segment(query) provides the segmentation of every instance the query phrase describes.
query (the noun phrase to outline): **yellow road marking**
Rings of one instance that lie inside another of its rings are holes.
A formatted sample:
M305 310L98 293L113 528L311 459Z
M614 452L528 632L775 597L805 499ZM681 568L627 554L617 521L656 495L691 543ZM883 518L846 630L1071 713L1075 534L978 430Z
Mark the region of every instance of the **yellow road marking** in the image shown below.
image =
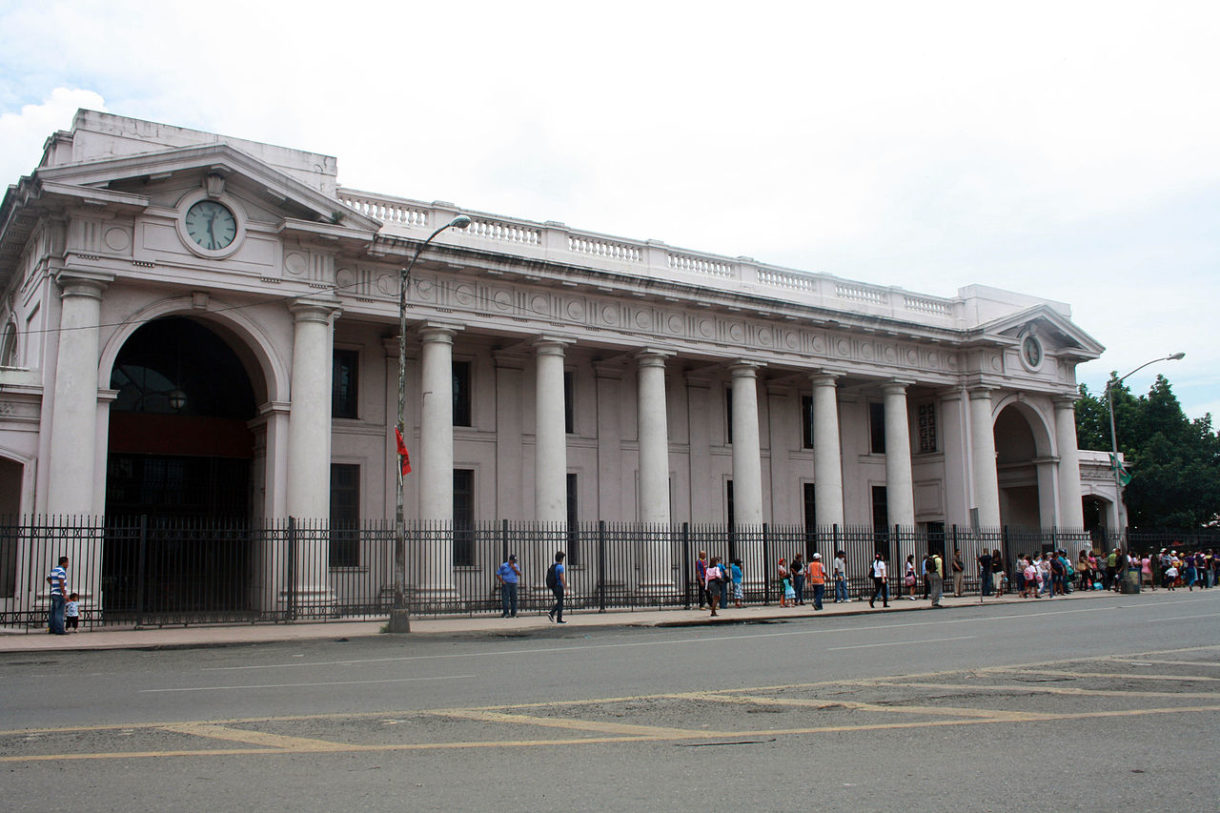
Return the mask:
M1018 711L942 706L892 705L843 700L785 698L773 698L750 695L742 695L707 693L685 693L667 696L677 698L691 698L723 703L740 703L757 705L815 709L839 707L861 711L969 717L1011 721L1022 721L1042 718L1042 714Z
M163 726L162 730L190 735L298 752L307 751L325 751L345 747L345 744L307 738L295 737L242 729L207 723L194 722Z
M548 718L481 710L447 709L429 712L434 715L488 722L593 731L597 732L659 739L718 738L738 736L735 732L725 732L652 726L584 720L572 718Z
M1009 672L1025 674L1082 678L1128 679L1174 681L1178 682L1189 681L1200 681L1209 682L1220 681L1220 677L1125 673L1077 672L1073 671L1042 669L1015 669L1011 670L988 670L992 672Z
M1175 665L1193 666L1210 667L1220 667L1220 662L1187 661L1175 660L1151 659L1144 658L1137 656L1114 656L1109 659L1124 664Z
M1033 693L1110 697L1160 697L1184 699L1193 698L1214 699L1220 697L1220 692L1168 692L1125 690L1100 690L1071 687L1048 686L1041 684L965 684L914 682L892 682L884 685L896 687L913 687L961 691L994 691L1009 692L1018 694Z

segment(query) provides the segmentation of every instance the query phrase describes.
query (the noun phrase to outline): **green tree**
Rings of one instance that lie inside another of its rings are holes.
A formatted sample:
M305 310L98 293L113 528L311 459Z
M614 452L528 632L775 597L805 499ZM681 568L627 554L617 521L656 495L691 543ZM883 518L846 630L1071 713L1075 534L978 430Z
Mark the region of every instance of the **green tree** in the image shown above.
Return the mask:
M1135 397L1125 385L1116 382L1116 372L1107 385L1112 389L1115 428L1119 450L1125 457L1132 479L1126 490L1129 524L1134 527L1191 528L1214 522L1220 513L1220 439L1212 426L1211 415L1192 421L1184 413L1167 379L1159 375L1146 396ZM1107 451L1111 448L1109 407L1105 393L1094 397L1082 384L1076 404L1078 444L1080 448Z

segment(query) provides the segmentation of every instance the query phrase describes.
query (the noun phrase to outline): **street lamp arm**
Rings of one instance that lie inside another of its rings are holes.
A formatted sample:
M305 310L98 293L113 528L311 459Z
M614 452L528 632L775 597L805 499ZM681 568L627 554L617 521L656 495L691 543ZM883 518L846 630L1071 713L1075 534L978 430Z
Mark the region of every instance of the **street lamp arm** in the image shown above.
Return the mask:
M1125 375L1117 379L1114 384L1120 383L1137 372L1157 362L1168 360L1179 360L1185 357L1185 352L1179 352L1151 360L1141 365Z

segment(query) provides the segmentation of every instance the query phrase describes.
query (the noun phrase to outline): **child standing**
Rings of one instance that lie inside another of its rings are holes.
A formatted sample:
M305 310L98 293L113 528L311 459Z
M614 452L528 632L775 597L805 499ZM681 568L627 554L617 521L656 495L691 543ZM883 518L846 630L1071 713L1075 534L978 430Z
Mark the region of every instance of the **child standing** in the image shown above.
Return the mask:
M65 605L65 630L78 631L79 615L79 595L74 592L70 594L68 602Z

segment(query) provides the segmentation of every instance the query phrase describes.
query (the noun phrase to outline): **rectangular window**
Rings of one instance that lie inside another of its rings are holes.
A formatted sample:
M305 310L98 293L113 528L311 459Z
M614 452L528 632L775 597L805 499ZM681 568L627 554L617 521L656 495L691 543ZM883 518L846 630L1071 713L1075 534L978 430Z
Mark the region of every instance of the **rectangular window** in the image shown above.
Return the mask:
M726 483L726 509L727 523L730 529L733 529L735 525L733 481L729 479Z
M474 500L473 487L474 471L469 469L453 469L453 497L454 501L453 520L454 541L453 546L453 565L460 567L475 566Z
M882 552L890 560L887 491L886 486L873 486L871 490L872 500L872 513L875 551Z
M817 536L817 524L815 494L815 483L803 483L803 492L804 516L806 545L806 558L810 557L813 553L818 551Z
M871 402L869 406L870 430L870 451L874 454L884 454L886 450L885 437L885 409L883 403Z
M811 396L802 396L801 401L802 423L802 448L806 449L810 449L814 448L813 419L813 400Z
M354 419L358 418L358 372L359 352L354 350L335 349L333 355L332 396L332 418Z
M935 453L937 449L937 427L935 403L930 402L919 405L917 409L919 453Z
M358 567L360 562L360 466L353 464L331 464L329 567Z
M453 425L467 427L472 425L471 416L471 363L467 361L454 361L452 367Z
M564 371L564 410L565 432L569 434L574 433L574 388L573 373L569 371Z
M733 394L731 388L725 391L726 440L726 444L732 444L733 440Z
M576 473L568 473L566 479L567 501L567 558L570 565L577 566L584 565L580 543L581 542L578 524L577 497L578 482Z

